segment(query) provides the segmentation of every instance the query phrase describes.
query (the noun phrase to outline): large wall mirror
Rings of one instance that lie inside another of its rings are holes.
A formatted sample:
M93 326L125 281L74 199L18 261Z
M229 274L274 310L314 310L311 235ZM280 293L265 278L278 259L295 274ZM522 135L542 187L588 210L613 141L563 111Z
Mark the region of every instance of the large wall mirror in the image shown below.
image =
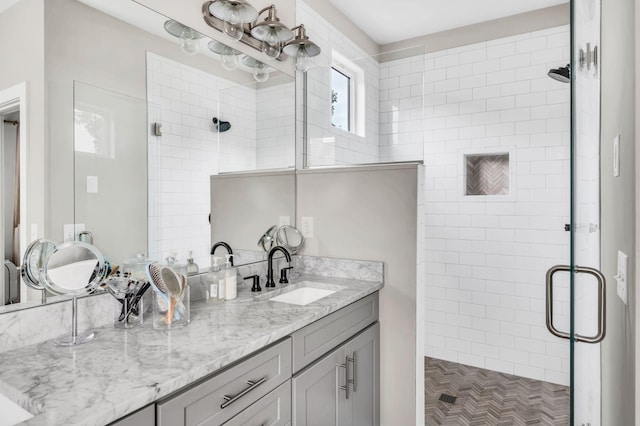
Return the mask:
M162 260L173 251L185 262L189 250L202 271L209 267L212 238L208 215L211 209L210 176L241 171L295 168L295 78L278 70L283 66L269 67L269 62L256 51L255 58L226 50L224 65L215 40L196 32L186 41L180 24L131 0L104 1L92 0L0 1L0 44L8 53L0 70L0 116L12 122L23 112L26 147L23 154L23 197L20 204L24 218L17 239L20 253L32 239L44 237L56 241L81 238L90 239L114 265L145 252L151 259ZM25 83L24 104L4 112L2 94ZM41 295L22 286L12 308L40 303ZM256 60L266 64L267 80L262 69L255 78ZM3 221L10 222L13 214L5 208ZM292 192L289 197L292 211L296 200ZM3 133L17 141L16 131ZM19 50L11 40L18 38L22 41ZM7 247L4 259L12 259Z

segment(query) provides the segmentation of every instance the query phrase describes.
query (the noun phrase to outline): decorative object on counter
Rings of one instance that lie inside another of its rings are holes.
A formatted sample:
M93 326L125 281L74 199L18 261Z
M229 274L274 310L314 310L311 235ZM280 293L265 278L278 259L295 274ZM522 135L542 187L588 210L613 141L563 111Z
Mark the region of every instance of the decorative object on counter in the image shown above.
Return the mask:
M42 292L42 303L46 304L47 293L43 284L40 280L40 272L43 268L50 254L54 251L56 244L52 241L44 239L37 239L30 243L25 251L22 264L20 271L25 284L34 289Z
M163 266L157 263L151 263L147 265L147 272L149 280L153 289L153 327L157 329L179 328L187 325L190 321L190 290L185 275L176 271L172 268L168 266Z
M232 265L232 255L227 254L226 259L224 272L225 294L225 300L234 300L237 296L237 273L236 269Z
M114 308L114 327L119 328L133 328L131 327L142 325L144 308L142 297L150 286L149 282L136 280L128 273L114 272L102 283L101 287L105 288L115 299Z
M187 268L187 276L195 275L199 273L199 268L197 264L195 263L192 255L192 251L188 251Z
M260 247L266 252L268 252L274 247L275 243L275 234L278 229L276 225L273 225L261 236L257 244Z
M172 269L177 273L182 275L187 276L187 263L178 263L177 258L177 252L171 252L168 257L165 258L166 264L164 265Z
M252 284L251 292L261 292L262 290L261 286L260 285L260 279L259 275L251 275L253 276L244 277L244 281L245 280L253 279Z
M224 285L224 278L222 273L218 264L218 258L213 257L213 263L205 279L205 282L207 290L207 300L214 301L218 300L219 296L219 290L220 286Z
M214 260L213 256L215 252L218 247L224 247L227 251L228 254L233 256L233 251L229 244L223 241L220 241L213 244L210 254L212 257L212 265ZM232 257L231 262L231 266L234 266L234 262Z
M273 277L273 258L276 252L282 252L290 266L291 261L291 257L288 251L284 247L280 246L275 246L270 250L268 254L267 273L267 282L264 287L271 288L275 287L275 283Z
M300 231L295 227L291 225L281 225L277 230L275 234L276 240L277 245L281 246L287 249L290 254L296 254L303 246L305 241L304 237Z
M77 296L91 293L95 291L106 277L109 271L106 265L107 263L103 255L95 246L78 241L69 241L56 246L47 257L43 267L39 272L39 279L47 291L59 295L72 295L72 330L71 335L66 335L56 339L54 343L58 346L72 346L82 344L90 341L95 337L95 333L89 331L82 333L78 333L77 316Z
M279 21L275 5L270 5L258 11L244 0L212 0L204 3L202 8L203 18L208 25L222 32L232 40L241 42L248 46L260 51L268 58L272 60L285 61L288 55L294 59L296 69L301 72L306 72L309 66L309 58L319 55L321 51L320 47L309 39L302 24L290 29ZM267 16L263 22L255 23L263 12L268 12Z
M153 262L148 259L146 253L140 253L136 254L134 258L128 259L123 261L123 273L129 273L131 278L136 280L143 281L147 281L148 279L146 269L147 265Z

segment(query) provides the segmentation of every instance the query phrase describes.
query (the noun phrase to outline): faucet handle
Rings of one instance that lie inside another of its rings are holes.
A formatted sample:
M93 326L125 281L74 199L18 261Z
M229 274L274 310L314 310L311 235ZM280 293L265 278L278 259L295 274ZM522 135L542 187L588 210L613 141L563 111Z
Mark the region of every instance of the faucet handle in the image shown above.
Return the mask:
M285 284L289 283L287 275L287 271L293 269L293 266L288 266L290 267L285 267L281 268L281 275L278 283Z
M253 292L259 292L263 290L260 286L260 279L259 275L253 275L251 276L245 277L242 279L247 280L252 279L253 281L252 287L251 290Z

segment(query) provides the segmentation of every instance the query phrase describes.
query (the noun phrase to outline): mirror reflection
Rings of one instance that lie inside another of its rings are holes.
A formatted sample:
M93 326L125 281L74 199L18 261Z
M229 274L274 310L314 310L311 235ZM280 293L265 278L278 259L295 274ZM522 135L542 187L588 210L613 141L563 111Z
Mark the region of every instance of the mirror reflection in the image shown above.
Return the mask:
M29 137L21 140L24 168L19 170L29 178L21 181L21 255L30 241L44 237L54 241L91 240L115 266L141 252L153 260L161 260L174 251L184 263L190 250L201 271L207 271L212 240L208 217L210 212L209 176L230 172L293 167L295 162L295 87L293 78L268 66L268 58L256 57L267 66L268 78L263 83L254 78L255 63L237 54L237 69L228 58L208 48L214 41L196 32L191 38L166 31L170 19L129 0L103 1L50 0L36 5L30 0L22 0L0 8L0 34L22 34L20 26L32 21L33 7L44 8L44 25L24 40L27 56L9 52L0 74L0 102L5 91L19 102L10 112L26 119L19 124ZM21 284L21 295L12 300L39 302L41 295ZM20 98L30 103L28 116L20 107Z

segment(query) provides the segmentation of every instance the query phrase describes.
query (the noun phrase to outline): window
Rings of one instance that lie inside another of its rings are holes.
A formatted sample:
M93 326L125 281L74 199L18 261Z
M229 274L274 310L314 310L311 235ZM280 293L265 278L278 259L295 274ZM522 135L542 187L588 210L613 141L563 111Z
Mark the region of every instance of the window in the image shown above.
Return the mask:
M331 122L333 126L347 131L351 131L350 124L351 84L351 77L338 69L332 66L331 71L332 90L331 93L331 110L332 114L331 118Z
M365 84L364 71L353 62L337 52L332 51L331 80L331 104L331 125L336 128L364 137L365 107Z

